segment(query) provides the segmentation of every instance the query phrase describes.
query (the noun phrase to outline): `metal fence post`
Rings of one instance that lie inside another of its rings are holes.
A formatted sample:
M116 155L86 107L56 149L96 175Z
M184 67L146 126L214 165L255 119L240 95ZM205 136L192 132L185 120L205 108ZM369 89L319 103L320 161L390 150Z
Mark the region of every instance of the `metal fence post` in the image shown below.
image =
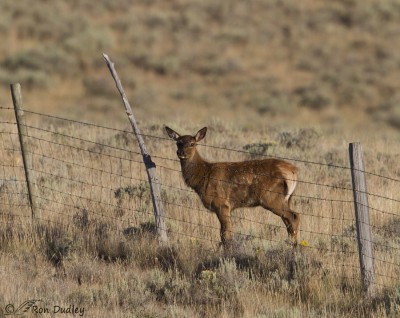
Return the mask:
M160 242L167 242L167 234L164 216L164 209L159 188L159 184L155 169L156 168L155 164L152 160L150 155L148 152L138 126L127 97L124 91L120 80L114 67L114 63L110 61L108 55L102 54L105 60L124 103L125 109L136 137L137 138L142 155L149 181L154 212L157 232Z
M371 232L370 226L367 189L364 171L363 151L360 143L349 143L349 152L353 190L354 200L357 235L359 256L362 282L368 297L373 298L375 295L375 280L374 263Z

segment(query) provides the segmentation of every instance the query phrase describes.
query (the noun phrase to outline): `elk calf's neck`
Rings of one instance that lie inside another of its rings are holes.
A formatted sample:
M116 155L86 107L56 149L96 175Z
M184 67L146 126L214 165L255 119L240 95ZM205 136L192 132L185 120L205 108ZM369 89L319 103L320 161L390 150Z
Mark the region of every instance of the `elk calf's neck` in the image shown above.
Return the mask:
M227 249L231 249L233 235L230 217L231 211L237 208L261 206L266 209L281 217L287 229L288 233L293 239L294 245L297 245L297 239L300 216L290 208L290 200L296 187L298 169L290 163L282 160L274 159L254 160L238 162L218 162L212 163L208 162L201 157L196 148L197 143L205 137L207 130L205 126L193 136L187 135L182 136L170 128L165 126L168 136L177 142L177 155L180 160L184 182L198 194L205 207L216 214L219 220L221 228L221 241Z

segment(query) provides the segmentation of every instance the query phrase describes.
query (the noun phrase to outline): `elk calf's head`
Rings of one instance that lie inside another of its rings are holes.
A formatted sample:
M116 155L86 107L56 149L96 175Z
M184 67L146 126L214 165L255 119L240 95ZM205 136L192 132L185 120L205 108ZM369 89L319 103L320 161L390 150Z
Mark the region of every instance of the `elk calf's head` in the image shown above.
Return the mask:
M169 137L176 141L177 147L177 155L180 160L190 160L194 156L197 143L205 137L207 130L207 126L198 131L195 136L187 135L182 136L170 128L169 127L165 127L167 133Z

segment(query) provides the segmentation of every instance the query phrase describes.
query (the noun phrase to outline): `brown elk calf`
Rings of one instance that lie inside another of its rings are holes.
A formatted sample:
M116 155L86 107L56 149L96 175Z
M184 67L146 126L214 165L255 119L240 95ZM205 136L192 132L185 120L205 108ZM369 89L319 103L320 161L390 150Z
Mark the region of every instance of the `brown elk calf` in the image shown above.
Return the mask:
M290 209L290 199L296 187L298 168L286 161L275 159L254 160L239 162L218 162L214 163L208 162L201 157L196 148L197 143L205 137L207 128L205 127L198 131L195 136L187 135L182 136L170 128L165 127L168 134L177 144L177 155L180 160L182 172L185 183L197 193L206 208L217 214L221 227L221 239L225 248L230 249L232 241L232 226L230 216L232 210L242 207L253 207L260 206L271 211L282 218L289 234L293 237L294 245L297 245L297 238L300 215Z

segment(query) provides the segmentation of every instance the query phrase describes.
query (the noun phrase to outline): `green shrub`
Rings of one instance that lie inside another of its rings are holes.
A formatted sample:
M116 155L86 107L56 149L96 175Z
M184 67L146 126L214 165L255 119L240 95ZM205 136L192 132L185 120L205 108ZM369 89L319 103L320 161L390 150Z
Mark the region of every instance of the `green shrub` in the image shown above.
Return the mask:
M63 43L63 45L66 51L71 54L71 53L76 55L76 60L78 60L83 67L88 67L99 63L95 61L101 60L100 55L101 53L106 51L114 45L114 38L113 34L108 27L99 27L91 26L86 28L80 32L74 33L67 37Z
M396 94L383 103L377 107L367 109L367 113L372 116L375 120L385 122L395 128L400 129L400 96Z
M143 69L152 71L160 75L176 75L180 74L181 70L181 61L176 54L170 54L162 56L154 56L147 53L144 54L140 52L134 52L132 58L132 62L138 67Z
M39 77L41 73L51 75L56 74L60 76L63 75L72 75L76 74L78 67L76 60L57 47L38 47L40 48L29 49L8 57L3 60L1 64L11 75L18 71L22 72L26 72L25 74L31 74L33 85L40 80L35 80L34 71L39 75L35 75Z
M0 70L0 82L5 85L8 85L12 83L20 83L23 87L28 89L39 88L46 88L50 86L51 80L49 75L42 71L21 69L16 71L2 72Z
M202 56L195 60L195 62L190 64L189 67L191 70L201 75L209 75L222 76L235 73L240 73L242 70L242 66L240 60L231 58L225 59L218 56L211 55L207 56Z
M315 129L311 128L301 129L291 132L285 132L279 133L278 139L280 144L288 148L292 148L295 147L300 149L304 151L311 148L316 146L316 143L320 135Z
M324 109L330 105L331 105L332 101L330 93L324 90L323 88L314 86L307 86L296 89L295 93L299 99L299 105L305 107L309 108L313 110L320 110Z
M288 114L294 110L294 102L292 98L289 94L282 92L278 92L274 91L270 93L259 93L254 95L248 103L248 105L256 110L261 115L265 114L269 116L275 116Z
M46 257L50 263L57 267L63 266L63 262L71 255L71 251L73 250L74 244L72 237L68 233L61 225L53 226L49 226L44 224L40 224L36 226L36 231L39 235L41 239L41 243Z
M104 78L100 77L88 77L83 80L83 85L86 91L86 92L89 96L92 95L106 97L111 97L111 98L116 96L117 92L114 86L110 83L109 79Z
M277 143L273 142L260 142L258 143L247 144L242 148L245 150L249 152L251 157L253 158L259 156L266 155L275 149Z

